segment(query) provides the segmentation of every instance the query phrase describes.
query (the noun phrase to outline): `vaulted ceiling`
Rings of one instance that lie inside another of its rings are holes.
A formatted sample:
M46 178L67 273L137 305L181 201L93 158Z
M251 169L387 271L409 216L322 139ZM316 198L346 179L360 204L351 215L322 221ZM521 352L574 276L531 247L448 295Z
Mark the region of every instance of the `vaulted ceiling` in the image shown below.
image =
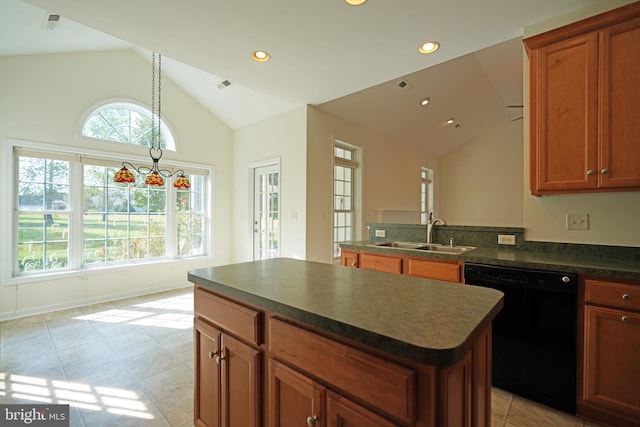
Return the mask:
M519 118L523 110L509 106L522 104L523 28L585 8L610 7L631 2L624 0L539 0L535 1L483 0L369 0L360 7L349 6L342 0L244 0L232 1L210 0L1 0L0 11L5 23L0 28L0 55L12 55L131 48L146 57L152 50L163 54L163 71L231 127L237 129L300 105L309 104L387 136L392 140L415 145L438 157L502 122ZM417 47L428 40L438 41L441 49L429 55L420 54ZM59 14L61 18L54 30L44 28L45 11ZM256 50L268 51L272 60L262 63L252 60L251 55ZM425 96L431 100L425 108L418 104ZM454 117L454 124L447 126L442 123Z

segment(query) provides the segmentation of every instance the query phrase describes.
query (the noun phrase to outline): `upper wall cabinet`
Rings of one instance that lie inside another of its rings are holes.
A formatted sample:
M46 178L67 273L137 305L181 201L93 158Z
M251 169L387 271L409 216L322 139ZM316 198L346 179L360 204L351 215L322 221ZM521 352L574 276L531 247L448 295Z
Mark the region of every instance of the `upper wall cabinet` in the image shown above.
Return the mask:
M530 182L532 195L570 193L614 191L640 191L640 1L524 40L530 60Z

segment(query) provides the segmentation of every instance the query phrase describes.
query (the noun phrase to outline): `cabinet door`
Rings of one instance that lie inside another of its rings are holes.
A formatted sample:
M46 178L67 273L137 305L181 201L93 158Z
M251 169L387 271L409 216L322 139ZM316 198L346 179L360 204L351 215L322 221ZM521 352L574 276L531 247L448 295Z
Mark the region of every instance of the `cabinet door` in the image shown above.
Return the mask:
M622 310L615 310L586 305L585 310L584 373L583 399L587 402L610 410L616 414L624 415L640 423L640 394L637 389L640 382L640 369L638 365L640 358L640 314Z
M196 318L194 322L194 345L195 363L194 370L195 374L194 383L194 422L197 427L220 427L220 373L219 366L216 361L220 351L220 332L210 325Z
M601 127L599 156L600 160L599 175L601 187L640 187L640 110L640 31L640 19L636 19L604 29L600 35L601 60L600 77L600 93L601 102L600 121Z
M358 268L358 253L356 252L346 250L342 250L341 253L341 265L349 267Z
M598 33L591 33L586 35L551 44L532 51L530 67L531 134L530 143L531 179L531 190L533 194L541 194L574 190L594 189L597 185L597 113Z
M326 427L325 412L325 388L309 378L278 362L270 359L269 368L269 427L301 427L307 425L315 427Z
M221 384L222 426L227 427L259 427L261 418L261 390L260 386L261 376L261 360L259 351L226 334L221 335L221 358L220 362L222 379Z
M359 267L363 269L368 269L378 271L400 274L402 273L402 258L398 257L384 256L367 253L362 253L359 260Z
M330 391L327 394L327 411L328 427L395 427L396 425L372 412L337 394Z
M410 258L407 263L407 275L454 282L462 283L462 266L457 262L453 262L429 260L424 259Z

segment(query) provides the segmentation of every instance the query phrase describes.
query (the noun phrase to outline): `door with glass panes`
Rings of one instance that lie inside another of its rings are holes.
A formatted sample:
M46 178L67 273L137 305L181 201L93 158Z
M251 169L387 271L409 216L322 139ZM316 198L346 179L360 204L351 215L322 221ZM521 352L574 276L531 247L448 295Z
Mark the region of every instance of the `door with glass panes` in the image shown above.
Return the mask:
M274 258L280 256L280 228L279 165L275 164L273 165L263 166L254 168L254 204L253 227L253 242L254 244L253 259L258 260Z

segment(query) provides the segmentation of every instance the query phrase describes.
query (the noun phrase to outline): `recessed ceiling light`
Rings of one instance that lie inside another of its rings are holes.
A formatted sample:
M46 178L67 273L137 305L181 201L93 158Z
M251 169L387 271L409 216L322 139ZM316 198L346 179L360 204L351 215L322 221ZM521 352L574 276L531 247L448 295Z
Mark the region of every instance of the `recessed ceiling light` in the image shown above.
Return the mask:
M363 4L368 0L345 0L346 3L353 6L358 6Z
M252 53L252 58L256 61L261 62L265 62L270 60L270 55L265 51L256 51Z
M420 105L425 106L430 102L430 98L425 98L420 101Z
M448 125L450 125L454 123L455 122L455 118L451 118L447 120L446 123Z
M429 41L424 43L418 48L419 52L425 54L432 53L439 49L439 43L434 41Z

